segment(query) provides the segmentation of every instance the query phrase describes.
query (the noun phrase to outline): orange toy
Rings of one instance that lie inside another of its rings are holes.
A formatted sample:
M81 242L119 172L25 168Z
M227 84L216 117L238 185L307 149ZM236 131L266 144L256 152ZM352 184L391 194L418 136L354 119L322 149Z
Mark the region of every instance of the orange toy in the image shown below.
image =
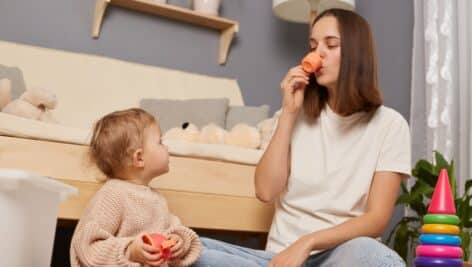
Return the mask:
M167 260L170 256L170 248L175 245L175 241L171 239L167 239L167 238L159 234L155 233L151 234L147 234L143 236L143 242L157 248L161 251L163 260Z
M315 52L310 52L304 57L301 63L303 70L309 73L313 73L317 71L320 68L321 64L321 59L319 55Z

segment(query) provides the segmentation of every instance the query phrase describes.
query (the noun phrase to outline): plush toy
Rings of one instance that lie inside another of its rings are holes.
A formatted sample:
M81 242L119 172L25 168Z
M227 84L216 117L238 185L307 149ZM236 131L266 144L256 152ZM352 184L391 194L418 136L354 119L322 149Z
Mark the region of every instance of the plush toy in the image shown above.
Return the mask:
M202 143L218 144L222 144L225 143L225 139L226 131L222 128L216 125L217 124L210 123L210 124L203 127L202 128L200 132L200 137L199 141Z
M257 128L244 124L237 124L228 132L216 124L211 123L205 126L199 131L197 127L193 124L186 122L181 127L171 128L162 136L163 140L182 140L192 142L196 142L214 144L225 144L242 147L256 149L260 146L260 134Z
M200 131L195 125L188 122L184 122L181 127L177 127L169 129L163 136L162 139L165 140L182 140L192 142L198 142L200 139Z
M270 118L264 120L259 123L258 122L257 128L258 128L261 135L261 142L260 147L263 151L264 150L266 149L270 141L272 134L274 125L276 120L274 118Z
M11 81L8 79L1 79L0 82L0 112L11 100Z
M51 122L56 122L51 113L51 110L55 108L57 104L57 98L55 94L47 90L35 88L26 90L19 98L12 101L11 98L11 81L4 79L0 81L0 107L2 112L26 118Z
M258 123L257 127L261 135L261 140L260 149L265 150L267 147L272 137L273 133L275 129L276 123L281 112L281 110L280 110L276 112L272 118L266 119Z
M240 123L234 126L225 136L225 144L243 147L248 148L255 149L259 148L261 141L261 137L260 133L257 128L250 126L246 124Z

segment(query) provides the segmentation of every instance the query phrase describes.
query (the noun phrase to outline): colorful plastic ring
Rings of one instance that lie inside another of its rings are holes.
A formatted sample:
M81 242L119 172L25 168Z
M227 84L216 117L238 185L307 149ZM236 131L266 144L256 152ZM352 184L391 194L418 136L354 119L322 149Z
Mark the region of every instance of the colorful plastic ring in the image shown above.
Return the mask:
M462 267L463 263L461 259L444 258L428 257L417 257L414 262L416 267Z
M424 216L423 219L424 224L440 224L457 225L461 222L460 221L459 217L455 215L437 214L428 214Z
M461 258L463 254L462 248L455 246L431 245L419 245L416 249L416 255L419 256L435 257L456 258Z
M444 245L459 246L461 243L461 239L459 236L453 235L433 234L424 234L419 237L420 244L431 244Z
M439 234L450 234L455 235L459 234L460 229L459 228L459 227L454 225L440 224L424 224L422 227L422 233Z

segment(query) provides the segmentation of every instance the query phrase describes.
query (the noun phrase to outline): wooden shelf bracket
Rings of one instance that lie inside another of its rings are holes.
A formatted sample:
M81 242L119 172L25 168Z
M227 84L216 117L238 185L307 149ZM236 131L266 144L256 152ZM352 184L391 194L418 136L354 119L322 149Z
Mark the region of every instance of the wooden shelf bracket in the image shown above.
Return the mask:
M156 3L151 0L96 0L95 4L94 19L92 27L92 38L99 38L101 27L106 10L109 5L114 5L141 12L161 16L167 18L185 22L217 30L220 32L220 41L219 56L218 58L219 64L225 64L227 61L227 56L234 36L239 30L239 22L216 16L213 16L199 13L192 10L167 4L162 4Z

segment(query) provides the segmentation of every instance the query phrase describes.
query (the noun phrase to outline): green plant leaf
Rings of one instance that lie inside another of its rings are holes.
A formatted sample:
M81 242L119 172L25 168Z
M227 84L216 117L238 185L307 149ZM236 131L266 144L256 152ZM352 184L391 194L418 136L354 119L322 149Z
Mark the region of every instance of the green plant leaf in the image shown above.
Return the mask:
M408 193L404 193L402 194L397 198L396 205L403 204L408 204L410 201L410 195Z
M448 174L452 193L454 198L456 198L456 183L454 169L454 163L452 159L450 164L449 164L441 153L437 151L434 151L435 160L436 164L435 168L435 173L439 174L439 173L442 169L446 169Z
M401 195L397 198L396 205L403 204L407 204L410 200L410 193L407 187L406 186L405 182L402 182L401 185L401 191L402 189Z
M439 174L440 170L444 168L446 168L448 171L449 174L449 170L450 166L449 163L445 160L444 156L439 152L438 151L434 151L435 161L436 166L435 167L435 173L438 174Z
M413 171L414 172L420 169L422 169L430 173L430 174L434 174L435 170L434 171L434 167L432 163L424 159L421 159L416 163L414 168Z
M394 249L406 262L408 258L409 245L408 247L408 245L410 241L409 235L408 226L406 222L402 222L399 226L394 239Z
M472 189L471 191L472 183L472 179L470 180L468 180L466 181L464 190L465 190L464 196L467 196L472 195Z
M393 240L393 247L396 252L406 260L408 258L408 254L412 251L411 248L416 242L419 235L419 226L421 221L418 217L414 216L405 216L394 226L392 230L387 239L386 244L391 245L391 241Z
M472 197L472 196L468 196L462 199L459 199L457 206L456 204L457 210L457 215L461 220L461 226L467 228L471 228L472 226L472 206L470 202Z
M409 193L409 191L404 181L401 182L401 187L402 193Z
M463 229L462 229L459 235L460 235L462 241L461 242L461 247L463 251L463 259L464 261L468 261L470 256L470 252L469 250L472 232L469 232Z
M417 181L411 190L411 199L413 200L419 197L425 196L426 197L431 198L432 194L435 188L429 185L425 182L421 180L417 180Z
M400 222L398 222L392 229L387 238L385 242L388 245L390 245L392 240L392 238L396 232L400 225ZM404 219L403 217L402 220Z
M456 181L454 167L454 162L455 161L451 160L451 163L448 169L447 169L449 177L452 194L454 199L457 198Z
M435 173L434 166L429 162L425 160L419 160L412 171L412 175L418 179L423 181L433 187L435 186L437 179L437 173Z
M399 227L403 224L415 223L420 222L420 219L417 217L408 216L404 216L401 220L397 222L397 223L392 229L388 237L387 236L386 244L390 244L391 240L391 239L396 232Z
M429 185L423 181L421 180L417 180L414 186L412 187L411 192L408 203L404 203L407 205L416 212L419 217L425 215L427 211L427 207L425 203L424 202L424 197L431 198L432 193L434 189Z

